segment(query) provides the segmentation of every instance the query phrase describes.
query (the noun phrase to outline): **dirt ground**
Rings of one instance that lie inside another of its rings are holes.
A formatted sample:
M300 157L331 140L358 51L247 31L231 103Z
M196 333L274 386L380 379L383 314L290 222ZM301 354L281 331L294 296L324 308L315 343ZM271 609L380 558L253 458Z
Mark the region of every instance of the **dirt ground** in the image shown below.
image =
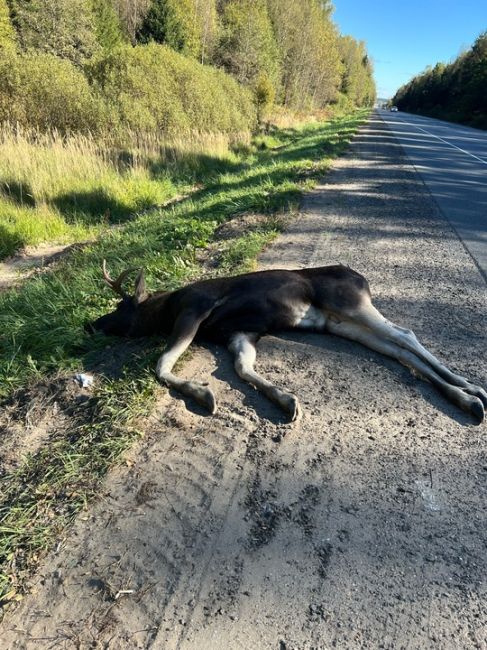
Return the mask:
M65 244L42 244L35 247L27 247L22 253L15 255L3 262L0 262L0 291L6 289L57 259L67 249L73 248L73 245Z
M486 577L487 532L486 517L487 478L486 429L445 401L428 383L416 379L408 370L356 344L328 336L301 333L261 340L257 368L267 377L300 397L305 417L291 426L277 409L235 376L226 350L201 347L180 373L209 381L219 400L219 414L211 417L161 388L159 405L151 417L146 438L133 449L126 464L111 472L97 504L79 517L74 528L47 559L28 596L3 624L1 648L147 648L167 650L262 650L487 648ZM389 319L413 329L423 343L451 366L480 384L486 385L486 286L476 267L379 118L375 116L360 130L351 148L304 203L302 214L262 257L261 267L300 267L343 262L368 277L377 305Z

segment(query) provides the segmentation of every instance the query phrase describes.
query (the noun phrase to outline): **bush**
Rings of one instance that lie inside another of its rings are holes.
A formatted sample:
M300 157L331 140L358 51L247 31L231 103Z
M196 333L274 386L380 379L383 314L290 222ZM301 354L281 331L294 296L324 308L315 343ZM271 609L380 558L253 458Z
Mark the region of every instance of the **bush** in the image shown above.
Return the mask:
M11 22L9 9L6 0L0 0L0 49L7 47L13 47L15 40L15 33Z
M71 62L46 53L17 54L11 49L0 50L0 122L7 122L29 128L35 128L41 131L56 130L61 133L78 132L98 132L106 128L109 119L107 108L101 98L96 96L84 75Z
M257 109L258 121L260 125L265 116L273 106L275 98L275 89L270 79L265 73L261 73L258 78L255 87L255 101Z
M166 46L153 43L135 47L123 46L110 53L99 56L88 65L88 76L119 114L120 123L132 131L143 132L160 132L169 135L192 131L235 133L252 129L255 124L255 110L250 93L238 85L236 81L222 71L202 65L177 53Z
M8 0L9 13L16 32L16 39L19 47L24 51L37 51L51 54L70 61L78 65L91 56L97 49L95 33L95 22L92 9L87 0Z

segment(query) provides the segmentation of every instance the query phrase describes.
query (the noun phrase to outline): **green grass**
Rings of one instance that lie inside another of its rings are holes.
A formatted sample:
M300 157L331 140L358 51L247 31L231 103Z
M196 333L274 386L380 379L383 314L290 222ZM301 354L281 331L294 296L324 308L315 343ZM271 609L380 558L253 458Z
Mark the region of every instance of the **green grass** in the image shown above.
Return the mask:
M236 216L252 213L262 216L250 230L222 243L220 265L212 273L234 273L253 268L257 254L280 230L280 213L295 209L304 191L310 188L327 169L331 159L342 152L366 114L362 111L327 122L274 132L268 146L249 147L224 160L203 154L191 162L192 181L200 182L200 188L180 203L136 217L83 249L75 251L53 269L0 296L0 392L4 397L37 378L61 371L89 369L102 360L107 341L104 337L87 338L83 332L83 323L110 310L115 302L101 280L100 265L104 257L114 274L129 266L146 268L148 289L171 289L202 275L202 269L198 263L199 251L216 243L219 226ZM140 433L132 427L134 417L148 412L158 385L151 370L163 343L158 339L142 342L138 355L127 355L121 375L110 379L99 372L100 385L91 401L90 416L85 422L76 422L60 436L49 439L40 450L25 459L16 471L4 477L0 509L0 599L7 603L21 597L24 580L35 567L41 554L51 546L56 536L95 493L100 480ZM113 339L110 343L123 353L125 343Z
M37 207L30 207L23 205L16 205L9 201L3 200L0 196L0 260L8 257L28 245L36 245L46 241L58 243L67 243L92 239L99 233L101 229L78 220L70 224L66 223L58 211L50 209L46 206Z

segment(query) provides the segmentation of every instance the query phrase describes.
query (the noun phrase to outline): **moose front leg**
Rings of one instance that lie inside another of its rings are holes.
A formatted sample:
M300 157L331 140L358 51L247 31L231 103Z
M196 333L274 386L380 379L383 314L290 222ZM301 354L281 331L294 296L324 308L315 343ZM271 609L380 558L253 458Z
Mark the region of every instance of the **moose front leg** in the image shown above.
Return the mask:
M244 380L266 395L270 399L291 416L292 421L299 419L301 415L301 409L298 400L295 395L283 391L278 388L258 374L254 369L254 365L256 358L256 350L255 346L257 335L244 333L238 333L233 336L229 345L229 350L234 354L235 358L234 363L237 374Z
M164 352L159 359L156 368L156 375L161 382L185 395L190 397L208 410L212 415L217 409L215 397L211 389L198 382L180 379L171 372L177 361L187 349L194 339L200 325L211 313L213 307L202 314L191 311L182 312L177 318L168 344Z

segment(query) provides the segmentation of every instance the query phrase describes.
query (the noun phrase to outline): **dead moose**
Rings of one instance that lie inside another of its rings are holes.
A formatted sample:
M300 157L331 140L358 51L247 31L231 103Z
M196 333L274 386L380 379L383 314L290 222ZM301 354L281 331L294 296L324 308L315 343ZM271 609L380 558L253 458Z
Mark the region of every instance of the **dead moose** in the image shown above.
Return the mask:
M105 281L122 299L115 310L87 325L87 331L100 331L109 335L139 337L159 334L169 337L166 349L157 363L156 374L160 381L190 397L214 414L217 408L214 394L209 387L197 382L180 379L172 373L173 366L195 338L226 345L233 354L238 375L272 400L295 420L300 416L301 410L296 396L275 386L257 373L254 368L257 340L266 334L299 329L332 334L359 342L365 346L395 359L414 370L433 384L452 402L482 421L487 403L487 392L447 368L430 352L421 345L412 331L389 322L372 304L368 282L362 275L345 266L337 265L295 270L269 270L228 277L198 281L174 291L147 292L142 270L136 277L134 296L130 296L121 287L131 269L123 271L115 281L109 275L103 261L103 276Z

